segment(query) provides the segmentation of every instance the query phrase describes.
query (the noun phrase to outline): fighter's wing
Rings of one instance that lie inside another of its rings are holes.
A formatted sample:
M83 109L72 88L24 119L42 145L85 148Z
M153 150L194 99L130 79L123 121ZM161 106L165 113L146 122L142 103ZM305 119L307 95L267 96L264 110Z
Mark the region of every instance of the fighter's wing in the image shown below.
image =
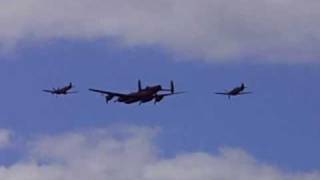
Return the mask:
M229 95L229 93L223 92L225 93L221 92L215 92L215 94L222 95Z
M51 90L41 90L44 92L51 93L55 93L55 91Z
M242 92L240 93L239 94L239 95L252 94L252 92Z
M67 94L75 94L80 92L77 91L70 91L72 92L67 91Z
M119 93L114 92L99 90L95 89L91 89L90 87L89 91L100 93L106 95L112 96L125 97L129 96L130 95Z

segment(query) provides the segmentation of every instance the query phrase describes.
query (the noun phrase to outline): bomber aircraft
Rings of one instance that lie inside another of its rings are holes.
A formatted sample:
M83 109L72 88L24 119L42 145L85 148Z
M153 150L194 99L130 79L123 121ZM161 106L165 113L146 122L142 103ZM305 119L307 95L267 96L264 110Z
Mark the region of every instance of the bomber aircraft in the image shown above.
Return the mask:
M130 104L138 102L140 104L148 102L154 100L154 104L155 104L161 101L164 97L173 95L178 94L185 93L183 92L175 92L174 82L172 80L170 83L170 89L163 89L161 85L149 86L142 88L140 79L138 82L138 89L136 92L128 93L120 93L101 90L93 89L88 89L93 92L101 93L105 97L106 103L107 103L115 97L118 98L113 102L121 102L126 104ZM164 93L158 94L160 92L167 92L169 93Z
M229 100L231 96L235 96L249 94L253 93L251 92L244 92L244 89L247 88L244 84L243 82L241 85L241 86L233 88L232 90L225 92L217 92L214 94L224 95L228 96Z
M78 93L75 91L71 92L70 90L74 87L72 83L70 81L69 85L65 86L61 88L54 88L51 90L42 90L45 92L50 93L56 95L64 95Z

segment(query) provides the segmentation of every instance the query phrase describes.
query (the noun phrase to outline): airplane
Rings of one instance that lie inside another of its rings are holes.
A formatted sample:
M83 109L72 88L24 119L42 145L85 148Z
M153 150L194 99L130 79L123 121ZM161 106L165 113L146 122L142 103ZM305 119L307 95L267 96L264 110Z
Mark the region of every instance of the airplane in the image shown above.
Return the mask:
M105 96L106 103L107 103L115 97L117 97L117 99L113 102L121 102L126 104L130 104L134 103L139 102L139 105L154 100L154 104L155 104L161 101L164 97L183 93L185 92L175 92L174 83L172 80L170 83L170 89L163 89L161 85L149 86L142 88L140 79L138 82L138 90L135 92L124 94L126 93L120 93L101 90L93 89L90 88L89 91L100 93ZM157 93L161 92L165 91L170 93L159 94Z
M241 83L241 86L233 88L232 90L225 92L216 92L215 94L221 95L225 95L229 97L228 98L229 100L231 96L235 96L249 94L253 93L251 92L243 92L245 88L248 88L243 84L245 83Z
M70 90L74 87L72 83L70 81L69 85L66 86L61 88L54 88L51 90L43 90L43 92L52 93L50 94L59 95L64 95L78 93L75 91L71 92Z

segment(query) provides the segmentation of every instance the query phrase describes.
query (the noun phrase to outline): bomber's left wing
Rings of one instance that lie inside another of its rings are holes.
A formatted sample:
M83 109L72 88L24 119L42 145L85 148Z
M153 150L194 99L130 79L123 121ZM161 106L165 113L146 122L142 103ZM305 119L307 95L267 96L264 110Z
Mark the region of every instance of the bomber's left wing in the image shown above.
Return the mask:
M95 92L107 95L116 96L121 97L128 96L128 95L120 93L113 92L101 90L93 89L90 88L89 90L93 92Z

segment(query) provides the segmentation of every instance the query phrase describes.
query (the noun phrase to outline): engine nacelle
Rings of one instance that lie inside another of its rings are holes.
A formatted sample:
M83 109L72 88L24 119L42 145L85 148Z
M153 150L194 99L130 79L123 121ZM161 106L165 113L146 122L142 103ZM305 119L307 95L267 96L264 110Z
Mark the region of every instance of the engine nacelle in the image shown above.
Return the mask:
M158 96L155 96L155 102L154 100L155 105L156 103L161 101L162 99L163 101L164 96L160 95L156 95Z
M106 103L107 103L111 100L112 100L114 96L110 95L106 96L105 95Z

